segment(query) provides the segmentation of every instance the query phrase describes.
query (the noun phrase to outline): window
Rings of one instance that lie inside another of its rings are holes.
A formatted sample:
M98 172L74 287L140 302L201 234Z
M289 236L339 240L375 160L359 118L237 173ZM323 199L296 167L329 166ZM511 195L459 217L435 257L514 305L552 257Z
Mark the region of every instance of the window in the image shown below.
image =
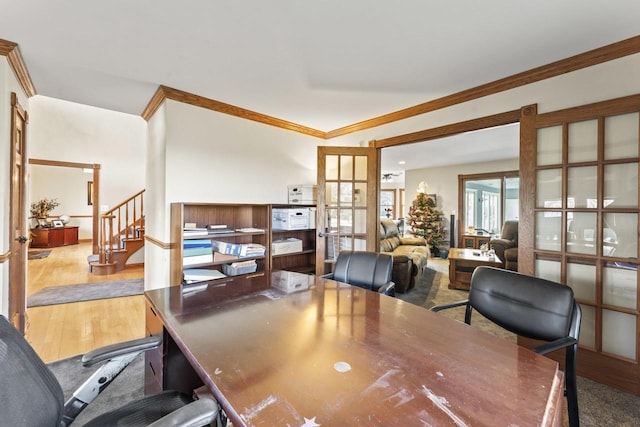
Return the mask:
M519 180L518 171L500 172L458 176L460 191L462 195L459 200L459 210L461 214L460 223L463 227L459 232L463 234L468 232L470 227L487 234L491 233L499 235L504 222L508 220L517 220L519 213Z
M390 189L388 190L380 190L380 217L396 218L395 199L395 190Z

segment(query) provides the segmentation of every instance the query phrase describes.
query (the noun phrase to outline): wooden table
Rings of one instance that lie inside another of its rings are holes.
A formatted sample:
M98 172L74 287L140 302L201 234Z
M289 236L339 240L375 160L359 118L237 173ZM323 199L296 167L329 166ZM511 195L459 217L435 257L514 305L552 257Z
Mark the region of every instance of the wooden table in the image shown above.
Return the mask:
M471 278L472 274L476 267L481 266L490 266L502 268L503 264L496 256L492 257L482 254L479 249L472 249L452 248L449 252L448 256L449 264L449 278L450 282L448 287L452 289L469 290Z
M372 426L505 426L560 425L563 411L563 375L556 362L517 345L415 305L327 279L297 273L268 272L258 277L232 279L226 283L199 291L183 294L180 286L146 291L148 332L164 334L163 346L155 354L147 352L147 390L177 388L187 392L203 383L218 400L235 426Z

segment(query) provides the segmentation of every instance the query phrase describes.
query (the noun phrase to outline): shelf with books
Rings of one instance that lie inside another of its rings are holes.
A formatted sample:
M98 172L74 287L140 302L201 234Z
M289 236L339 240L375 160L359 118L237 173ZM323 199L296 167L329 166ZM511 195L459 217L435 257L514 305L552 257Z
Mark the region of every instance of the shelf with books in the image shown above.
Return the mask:
M191 203L176 202L171 204L171 234L170 285L179 285L183 283L183 269L204 268L216 270L222 273L223 265L250 260L256 260L256 271L260 272L271 268L270 259L270 206L258 204L237 204ZM217 242L233 247L252 248L261 247L265 249L260 253L254 251L244 252L242 257L222 254ZM208 254L198 254L198 252L208 252Z

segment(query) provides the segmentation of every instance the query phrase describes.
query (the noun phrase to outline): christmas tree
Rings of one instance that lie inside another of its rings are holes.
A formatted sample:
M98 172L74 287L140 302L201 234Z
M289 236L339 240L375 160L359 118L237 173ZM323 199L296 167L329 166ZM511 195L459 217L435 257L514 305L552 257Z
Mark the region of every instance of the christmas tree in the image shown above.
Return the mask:
M428 246L431 248L437 248L444 243L444 225L443 214L441 210L437 209L435 198L422 192L418 192L416 199L413 201L408 214L408 224L411 228L413 234L425 238Z

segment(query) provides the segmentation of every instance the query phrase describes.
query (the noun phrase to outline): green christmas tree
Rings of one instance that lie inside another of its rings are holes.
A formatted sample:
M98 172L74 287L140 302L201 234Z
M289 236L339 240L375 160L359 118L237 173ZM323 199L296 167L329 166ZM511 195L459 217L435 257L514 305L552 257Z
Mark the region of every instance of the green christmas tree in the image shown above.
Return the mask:
M408 214L408 224L411 228L413 234L425 238L428 246L432 248L437 248L444 243L444 222L442 210L437 209L435 198L424 193L419 192L415 200L413 201Z

